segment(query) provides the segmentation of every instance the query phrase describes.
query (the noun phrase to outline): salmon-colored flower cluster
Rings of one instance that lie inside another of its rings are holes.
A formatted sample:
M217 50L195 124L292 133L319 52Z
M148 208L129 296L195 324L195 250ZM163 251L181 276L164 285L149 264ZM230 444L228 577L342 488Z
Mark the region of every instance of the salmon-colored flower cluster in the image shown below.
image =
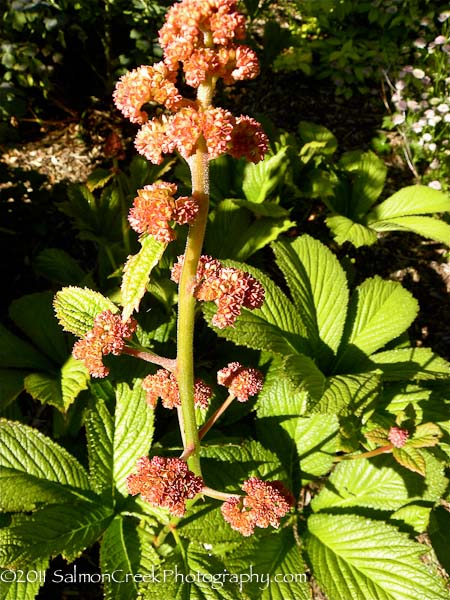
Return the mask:
M219 384L228 388L231 395L232 393L238 401L243 402L247 401L249 397L258 394L261 390L263 386L263 374L257 369L244 367L238 362L231 362L217 373L217 380Z
M101 378L106 377L109 373L109 369L103 364L102 357L108 354L119 355L125 346L125 340L131 338L136 328L137 324L133 318L123 322L120 315L113 314L109 309L98 314L95 319L93 328L86 334L84 338L76 342L73 349L73 357L84 362L87 368L92 376Z
M130 475L127 479L127 485L130 494L135 495L140 494L144 500L154 505L169 509L171 514L181 517L185 514L185 506L186 500L194 498L202 489L204 485L202 478L193 474L189 469L185 461L177 458L167 458L156 456L150 460L147 456L140 458L137 463L138 473Z
M402 448L405 444L409 437L409 433L406 429L402 429L396 426L390 428L388 435L388 438L394 447L398 448Z
M212 320L212 324L220 329L234 325L236 319L241 313L242 306L251 310L261 307L264 301L264 290L261 284L249 274L239 269L228 267L223 267L219 261L208 256L201 256L196 278L193 287L193 294L198 300L207 301L214 301L218 309ZM180 256L177 263L173 267L171 277L174 282L179 283L184 256Z
M181 406L178 384L174 374L165 369L160 369L153 375L149 375L143 380L142 386L146 393L146 402L154 408L159 397L164 407L170 409ZM206 408L212 395L212 389L203 380L197 379L194 385L194 399L195 405L202 408Z
M236 118L229 112L219 108L201 106L199 102L184 98L175 86L181 64L185 81L189 86L197 88L206 80L213 88L218 78L222 78L226 84L255 77L259 72L258 60L254 51L249 47L237 42L245 37L244 17L236 11L237 0L183 0L168 11L165 25L161 28L159 40L164 52L164 60L151 66L141 66L124 75L117 84L113 95L116 106L131 121L142 125L135 139L136 150L152 162L160 165L164 155L177 151L187 160L197 149L201 139L205 140L210 160L227 152L236 158L244 157L255 163L262 159L268 147L268 140L259 123L250 117L242 116ZM155 103L163 106L169 113L149 120L149 115L142 107L149 103Z
M129 213L129 221L132 228L139 233L146 233L152 235L161 242L169 242L176 238L175 232L169 223L174 222L181 225L193 222L199 210L198 204L194 197L185 197L173 198L178 188L175 184L162 182L146 186L142 189L138 190L138 194Z
M222 505L221 510L224 518L231 526L235 530L246 536L253 534L255 527L266 528L270 525L275 528L279 527L281 518L286 515L294 504L294 498L280 481L265 482L257 478L253 477L243 483L242 489L248 494L242 498L232 497Z

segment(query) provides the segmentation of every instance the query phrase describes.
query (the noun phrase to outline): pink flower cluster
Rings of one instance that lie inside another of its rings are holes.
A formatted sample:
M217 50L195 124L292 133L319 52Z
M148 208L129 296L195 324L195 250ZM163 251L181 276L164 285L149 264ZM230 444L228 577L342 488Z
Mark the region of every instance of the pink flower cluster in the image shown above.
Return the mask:
M153 375L149 375L142 381L142 386L146 393L146 401L152 407L156 406L157 398L161 398L164 407L170 409L181 406L178 384L175 375L165 369L160 369ZM212 395L212 389L203 380L197 379L194 385L194 401L196 405L202 408L206 408Z
M136 137L135 144L138 151L154 164L161 164L164 155L177 151L186 159L194 154L202 137L206 142L209 158L213 159L227 152L237 158L244 157L255 163L262 159L268 147L268 141L259 123L247 116L234 117L228 111L211 107L200 107L200 103L183 97L176 87L179 65L182 65L185 81L189 86L197 88L206 80L213 87L219 77L227 84L257 76L259 69L257 56L251 48L236 42L245 36L244 17L236 11L237 0L183 0L168 11L165 24L160 31L159 41L164 51L164 60L151 66L141 66L123 76L117 84L113 96L117 108L131 121L143 125ZM149 115L142 107L149 103L159 104L172 113L149 119Z
M395 448L402 448L405 444L409 437L409 433L406 429L402 429L396 426L390 428L388 435L389 440Z
M266 528L270 525L278 529L282 517L286 515L294 504L294 498L280 481L265 482L257 478L253 477L243 483L242 489L248 494L242 498L232 497L222 505L221 510L224 518L231 526L235 530L246 536L253 534L255 527Z
M109 370L103 363L102 359L103 355L111 354L118 355L122 352L125 345L125 340L131 338L136 328L137 324L133 318L123 323L120 315L113 314L109 309L102 312L95 317L93 328L86 334L84 338L76 342L73 349L73 357L84 362L87 368L92 376L101 378L105 377L109 374Z
M199 210L198 204L194 197L184 197L174 198L177 188L176 184L161 182L146 186L142 189L138 190L138 194L129 213L129 221L132 228L140 234L145 233L152 235L161 242L170 242L176 237L170 223L175 222L181 225L193 222Z
M177 458L167 458L155 456L151 460L147 457L139 458L137 465L138 473L130 475L127 479L127 485L130 494L135 495L140 494L144 500L154 505L169 509L171 514L181 517L185 514L185 506L186 500L194 498L202 489L204 485L202 478L190 471L185 461Z
M264 301L264 290L261 284L249 274L239 269L231 267L223 267L219 261L208 256L201 256L195 281L193 285L193 294L200 301L214 301L218 309L212 320L212 324L220 329L234 325L236 319L241 313L242 306L251 310L261 307ZM184 257L180 256L172 269L171 277L174 282L179 283Z
M263 374L257 369L244 367L238 362L231 362L217 373L217 380L219 384L228 388L230 393L234 395L238 401L243 402L247 401L249 397L258 394L261 390L263 386Z

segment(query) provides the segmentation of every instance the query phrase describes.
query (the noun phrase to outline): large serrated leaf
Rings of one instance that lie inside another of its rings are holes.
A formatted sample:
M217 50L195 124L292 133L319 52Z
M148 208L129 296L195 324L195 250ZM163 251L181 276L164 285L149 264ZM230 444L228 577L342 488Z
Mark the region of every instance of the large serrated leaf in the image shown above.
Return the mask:
M26 377L24 383L26 391L35 399L45 404L49 404L56 407L62 412L66 412L81 391L88 387L89 373L84 364L70 356L56 375L49 374L33 373Z
M146 291L152 269L158 264L165 250L167 243L160 242L152 236L148 236L141 240L142 247L136 255L129 256L124 268L121 288L123 311L123 320L128 319L134 311L138 309L141 300Z
M407 535L399 532L396 528L383 522L371 520L355 515L343 515L315 514L308 519L308 530L304 537L305 547L316 578L329 597L335 600L425 600L446 600L450 597L443 580L429 570L419 557L426 552L427 548L409 539Z
M97 399L93 402L87 414L86 429L88 444L91 476L94 487L98 492L108 490L113 499L116 490L122 494L127 495L126 477L134 471L137 459L147 454L152 443L154 411L145 403L145 393L141 386L141 381L137 380L131 390L125 382L116 387L116 405L114 415L110 414L103 400Z
M261 283L265 291L264 303L260 309L253 310L243 309L241 315L237 320L235 327L228 327L221 330L214 328L220 336L230 340L237 344L260 350L267 350L273 353L282 355L305 351L307 347L305 327L298 316L292 303L274 282L262 272L255 268L245 264L227 261L226 264L247 271ZM203 303L203 310L209 324L215 311L215 306L211 303Z
M404 348L375 353L370 357L371 367L382 371L384 380L392 381L411 380L433 380L446 379L450 378L450 364L443 358L437 355L429 348L418 347L420 348Z
M419 475L405 471L398 466L391 456L383 456L370 459L357 459L342 461L336 468L319 494L312 500L312 507L315 512L332 508L365 507L381 510L397 510L401 507L416 500L428 501L430 510L434 502L438 501L445 489L448 482L443 473L443 467L439 468L439 464L436 460L433 467L439 471L435 474L430 475L430 479L425 481L428 486L424 489L424 480ZM437 475L440 480L440 484L435 479ZM433 464L430 460L430 470Z
M11 526L1 531L2 548L0 552L0 563L12 568L21 567L26 568L29 563L60 554L70 562L74 560L80 553L98 540L105 530L113 517L112 510L106 506L92 502L85 501L71 504L54 504L46 506L30 515L18 515Z
M351 298L344 336L338 359L335 368L338 372L349 371L354 373L358 366L366 361L365 357L373 353L390 341L396 338L408 328L417 315L418 309L418 304L414 297L397 282L386 281L377 276L364 281L356 290Z
M79 337L84 337L87 332L93 327L95 317L100 313L108 309L113 313L117 313L119 308L110 300L98 292L85 288L70 286L64 288L56 294L54 301L54 307L59 323L63 326L64 330L68 331Z
M268 156L262 161L256 164L251 163L247 164L244 170L244 176L242 188L247 199L252 202L260 203L267 199L277 186L283 182L284 175L288 166L286 155L288 149L284 146L276 155Z
M395 193L372 210L367 217L368 223L412 215L417 215L444 212L450 211L450 197L441 191L422 185L415 185L405 187Z
M12 474L17 473L25 473L38 479L44 479L84 489L89 489L89 480L85 470L76 459L63 448L35 429L16 422L0 419L0 463L3 468Z
M342 215L334 215L326 218L326 223L331 230L336 243L341 245L348 241L352 243L356 248L366 245L373 245L378 239L376 231L362 224L357 223Z
M380 378L375 375L368 374L354 375L351 374L347 375L339 375L328 378L326 384L324 391L318 402L310 401L311 412L320 413L345 415L352 414L360 415L366 407L376 399L380 391Z
M2 584L0 587L0 600L34 600L37 596L39 590L44 583L46 578L46 570L48 561L41 561L34 564L28 565L26 572L20 571L14 572L0 569L0 580Z
M286 375L299 390L308 392L308 394L313 401L318 402L321 398L324 392L327 380L325 376L316 365L312 359L302 354L296 354L287 356L284 362L284 368Z
M212 501L206 498L205 502L197 503L190 511L188 516L181 521L177 528L178 533L181 537L196 541L200 543L209 544L218 544L220 543L242 541L242 535L238 532L232 529L224 519L217 501Z
M418 234L424 237L441 242L450 246L450 225L441 220L430 217L418 216L405 216L403 217L398 217L387 220L373 222L370 226L377 231L410 231Z
M252 600L307 600L311 599L310 588L306 573L306 568L300 550L294 539L292 529L286 528L278 532L266 532L262 536L244 541L238 548L224 559L229 572L238 576L242 574L243 585L241 590ZM249 564L253 577L249 577Z
M273 244L277 262L287 281L294 302L307 328L309 342L311 346L312 356L321 363L337 352L343 331L348 301L348 290L345 274L337 259L328 248L310 236L304 235L290 242L284 240Z

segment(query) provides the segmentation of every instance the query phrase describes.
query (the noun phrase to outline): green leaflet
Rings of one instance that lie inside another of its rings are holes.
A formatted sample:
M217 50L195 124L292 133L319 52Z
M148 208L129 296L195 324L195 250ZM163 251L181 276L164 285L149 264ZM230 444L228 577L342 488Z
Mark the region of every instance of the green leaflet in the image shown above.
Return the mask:
M303 600L309 600L311 596L306 573L306 567L299 548L294 539L292 528L284 528L277 532L264 531L260 535L244 540L238 548L225 557L225 563L229 572L238 575L242 574L243 588L243 593L253 600L284 600L288 599ZM252 576L251 581L249 576L250 568Z
M69 286L64 288L55 295L54 304L55 311L59 322L65 330L70 332L79 337L84 337L87 332L92 329L95 317L102 311L109 310L113 313L117 313L119 310L115 304L98 292L85 288L81 288L73 286Z
M135 310L138 310L140 301L145 293L146 289L152 269L158 264L166 248L167 243L160 242L152 236L147 236L141 240L141 249L137 254L129 257L124 267L121 290L123 310L123 320L128 319Z
M375 222L410 215L415 215L430 214L450 211L450 198L444 193L424 185L414 185L405 187L395 193L387 199L375 207L367 216L367 220L370 225Z
M355 373L355 367L360 366L365 356L373 353L405 331L416 317L418 310L418 304L414 297L398 283L390 281L386 281L377 276L363 282L352 295L350 302L348 318L338 361L339 371L348 370Z
M288 148L284 146L278 153L272 156L266 156L266 158L256 164L252 163L248 163L245 167L242 188L248 201L258 203L262 203L268 198L278 185L282 183L284 178L285 173L289 165L286 156Z
M312 507L315 512L337 507L342 508L358 506L382 510L397 510L403 506L417 500L428 501L428 507L430 511L433 503L437 502L445 491L448 481L444 474L442 463L430 456L428 462L427 476L425 480L426 489L424 491L424 481L422 477L412 472L406 472L398 466L391 456L380 456L366 459L345 460L338 464L322 490L312 501Z
M386 220L378 221L371 223L371 227L377 231L392 231L399 230L410 231L430 239L439 241L447 245L450 245L450 225L441 220L430 217L418 216L406 216L402 217L398 217Z
M305 547L316 578L329 597L335 600L365 600L369 599L388 600L448 600L450 596L442 579L428 569L420 559L421 555L427 552L427 548L409 539L407 535L388 524L354 515L341 514L337 515L318 514L308 517L308 529L304 536Z
M70 562L74 560L85 548L90 546L100 538L113 516L111 509L103 505L88 501L82 501L71 504L54 504L46 506L30 515L20 514L14 517L12 525L7 528L0 530L0 538L2 549L0 553L0 563L8 567L27 568L30 563L60 554Z
M326 218L326 223L332 232L336 242L341 245L348 241L352 243L356 248L366 245L372 245L378 240L377 232L362 224L357 223L342 215L334 215Z
M141 381L137 380L131 390L125 382L116 386L116 406L113 416L109 411L103 399L97 398L92 402L87 414L86 429L89 451L90 473L93 486L96 491L101 492L105 490L109 490L109 497L113 498L116 490L121 494L127 495L126 479L135 469L137 459L147 454L152 443L154 412L145 402L145 393L141 386Z
M327 378L326 385L323 394L317 402L312 397L309 404L312 412L316 413L337 414L341 416L350 414L361 415L373 401L375 401L380 392L381 386L380 378L376 375L370 374L350 374L348 375L338 375Z
M273 244L276 260L285 277L292 295L293 301L307 328L309 341L311 348L311 354L320 362L328 362L337 351L342 335L348 301L348 290L345 274L337 259L329 249L318 241L305 234L291 242L284 240Z
M434 353L431 349L420 347L418 348L404 348L381 352L377 352L370 357L370 363L369 367L379 369L382 371L384 379L389 381L406 380L410 379L415 380L433 380L446 379L450 378L450 364L444 359Z

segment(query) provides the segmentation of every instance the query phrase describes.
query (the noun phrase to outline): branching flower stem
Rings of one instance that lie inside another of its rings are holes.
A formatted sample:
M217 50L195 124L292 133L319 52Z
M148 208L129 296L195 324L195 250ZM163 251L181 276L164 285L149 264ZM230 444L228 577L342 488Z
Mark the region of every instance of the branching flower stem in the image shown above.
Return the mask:
M234 394L230 394L227 398L223 403L208 420L199 430L198 435L200 440L201 440L227 409L231 404L235 397Z
M148 362L161 366L167 370L171 372L175 372L177 363L175 359L171 359L164 357L158 355L149 351L143 351L133 348L126 346L122 351L123 354L127 354Z

